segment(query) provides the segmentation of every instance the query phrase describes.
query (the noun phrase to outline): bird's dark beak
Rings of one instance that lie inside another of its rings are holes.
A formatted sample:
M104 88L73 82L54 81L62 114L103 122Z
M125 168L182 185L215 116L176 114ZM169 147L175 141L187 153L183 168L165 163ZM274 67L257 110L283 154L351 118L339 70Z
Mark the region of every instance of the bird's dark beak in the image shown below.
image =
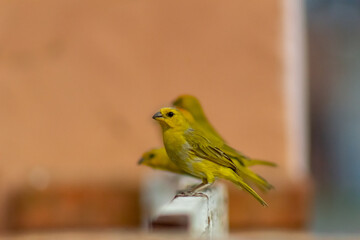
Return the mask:
M162 116L161 112L158 112L156 113L151 117L156 120L160 118L163 118L163 114Z
M138 162L138 165L141 165L145 159L144 158L140 158Z

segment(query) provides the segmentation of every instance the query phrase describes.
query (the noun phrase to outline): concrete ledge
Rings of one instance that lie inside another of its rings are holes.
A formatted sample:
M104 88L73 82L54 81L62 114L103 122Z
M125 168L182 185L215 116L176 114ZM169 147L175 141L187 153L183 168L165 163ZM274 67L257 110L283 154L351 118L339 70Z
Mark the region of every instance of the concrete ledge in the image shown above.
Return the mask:
M179 231L188 233L192 237L222 238L228 235L228 206L227 191L225 186L219 183L202 191L197 196L182 196L174 198L175 194L175 189L182 190L200 181L187 178L181 178L172 184L167 185L169 188L164 187L164 182L169 183L167 176L162 176L158 181L162 180L161 182L153 181L148 187L148 191L144 190L149 194L143 199L147 199L146 204L150 209L145 209L147 213L147 218L148 224L143 225L148 229L154 231L162 230L171 231ZM158 196L168 196L166 192L170 193L172 199L168 200L165 204L161 199L162 204L158 204L159 201ZM157 209L151 209L151 207L155 208Z

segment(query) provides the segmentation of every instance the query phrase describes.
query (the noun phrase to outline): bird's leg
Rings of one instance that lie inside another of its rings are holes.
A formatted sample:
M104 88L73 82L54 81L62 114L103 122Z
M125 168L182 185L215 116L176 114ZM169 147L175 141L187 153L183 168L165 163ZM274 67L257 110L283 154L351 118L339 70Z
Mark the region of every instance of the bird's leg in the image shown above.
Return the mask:
M194 193L200 191L200 190L212 185L212 183L208 183L206 180L206 182L202 182L202 183L189 190L190 193Z
M193 196L200 197L204 197L208 198L207 195L204 194L199 192L200 190L212 185L214 183L210 183L206 180L208 179L203 179L203 182L200 184L191 189L184 192L178 193L174 198L174 199L178 197L189 197Z

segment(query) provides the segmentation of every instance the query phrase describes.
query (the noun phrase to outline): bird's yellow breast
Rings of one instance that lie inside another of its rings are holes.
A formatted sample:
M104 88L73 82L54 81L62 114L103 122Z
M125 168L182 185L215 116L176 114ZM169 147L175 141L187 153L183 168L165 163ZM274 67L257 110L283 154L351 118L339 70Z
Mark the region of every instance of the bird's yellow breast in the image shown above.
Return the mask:
M188 151L189 149L188 144L183 135L182 132L173 130L174 129L170 129L166 131L165 131L163 135L164 141L164 145L169 156L172 161L177 161L175 162L181 161L187 158L188 156Z
M171 161L175 163L179 168L188 173L194 176L201 178L206 178L206 174L208 166L206 164L203 159L201 159L190 154L191 147L184 137L182 132L177 132L173 129L169 129L163 134L164 140L164 145Z

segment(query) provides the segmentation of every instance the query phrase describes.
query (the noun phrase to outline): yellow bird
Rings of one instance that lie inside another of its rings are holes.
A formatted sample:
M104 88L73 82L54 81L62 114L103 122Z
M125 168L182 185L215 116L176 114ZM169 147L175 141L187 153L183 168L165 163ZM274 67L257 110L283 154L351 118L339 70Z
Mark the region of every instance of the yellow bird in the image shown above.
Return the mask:
M207 118L199 101L197 98L191 95L180 95L172 104L181 111L185 110L189 113L183 114L190 122L194 121L197 123L197 127L200 127L203 131L208 133L215 137L218 141L222 141L224 145L223 144L223 149L225 153L233 159L240 162L240 164L247 166L259 165L263 165L275 167L277 164L267 161L255 159L251 159L235 149L227 145L225 141L210 123ZM190 116L190 119L187 117Z
M158 149L154 149L148 152L144 153L142 158L139 162L139 164L146 165L153 168L172 172L182 174L187 174L181 170L173 163L171 161L167 155L165 148L160 148ZM250 165L245 166L237 159L230 156L240 171L239 172L244 179L247 184L252 185L254 184L263 191L271 190L274 187L266 181L266 180L246 167ZM189 121L193 128L197 129L201 127L197 124L191 114L187 111L183 109L179 109L186 119ZM217 140L217 138L212 138L213 141L217 142L217 144L223 144L222 141ZM196 177L195 175L191 177ZM208 137L212 137L211 135Z
M138 163L138 164L142 164L153 168L156 169L168 171L179 174L183 174L187 175L187 173L182 170L170 160L168 156L164 147L160 148L156 148L144 153Z
M184 116L180 111L174 108L163 108L152 116L161 125L164 145L167 153L172 162L182 170L189 174L198 178L202 179L202 183L195 187L189 192L194 193L199 190L210 185L217 179L225 179L232 182L248 192L254 197L263 205L267 205L265 201L246 183L242 177L243 173L233 161L223 150L223 143L201 129L192 127L190 122Z
M262 177L256 174L247 168L247 167L255 165L262 165L275 167L277 165L271 162L255 159L250 158L228 145L225 141L209 122L206 117L200 103L196 97L189 95L182 95L177 98L173 103L174 106L178 108L181 112L185 113L184 115L192 125L193 127L198 128L207 133L210 138L215 141L222 145L222 149L233 161L241 171L241 175L245 180L249 184L253 183L261 189L265 191L273 188L273 186L269 183Z

